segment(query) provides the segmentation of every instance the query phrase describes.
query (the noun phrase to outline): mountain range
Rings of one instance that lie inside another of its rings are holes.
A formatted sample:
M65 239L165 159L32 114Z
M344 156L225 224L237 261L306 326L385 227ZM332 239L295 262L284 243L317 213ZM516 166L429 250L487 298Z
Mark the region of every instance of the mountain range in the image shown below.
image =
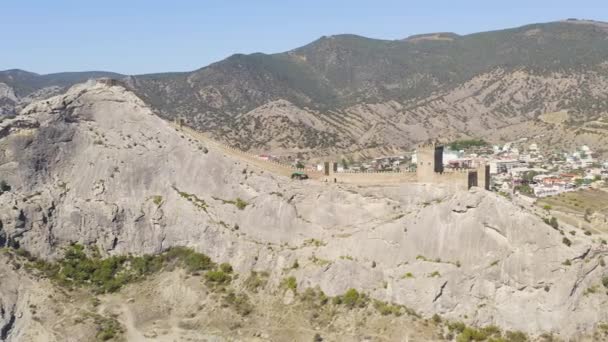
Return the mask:
M497 143L523 138L532 138L541 143L550 143L556 150L586 143L603 154L608 132L608 95L608 23L572 19L564 21L529 25L516 28L465 35L450 33L435 33L412 36L401 40L381 40L352 35L326 36L299 48L276 54L235 54L221 61L191 72L167 73L128 76L105 72L66 73L39 75L19 70L0 71L0 112L12 114L31 101L60 93L69 86L92 77L109 77L119 79L165 119L182 118L189 125L231 145L245 150L320 156L350 153L365 154L410 149L415 143L429 139L449 140L466 137L482 138Z

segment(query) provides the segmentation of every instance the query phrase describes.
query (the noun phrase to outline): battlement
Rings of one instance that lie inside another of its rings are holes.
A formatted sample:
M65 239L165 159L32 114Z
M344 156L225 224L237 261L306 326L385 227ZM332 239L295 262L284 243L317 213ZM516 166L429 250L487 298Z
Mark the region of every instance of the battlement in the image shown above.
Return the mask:
M415 174L416 172L415 170L405 169L407 170L391 171L374 171L376 170L368 171L363 171L347 170L336 172L336 174L405 174L403 173L410 174Z
M475 172L476 170L477 169L467 168L448 168L441 172L442 173L462 173Z
M424 143L420 143L417 145L417 149L434 149L439 146L443 146L433 142L422 142Z
M417 170L407 169L396 171L360 171L348 170L337 172L337 162L326 162L324 172L313 168L300 168L274 160L268 160L262 159L257 155L239 149L212 139L184 124L187 121L182 118L176 118L173 123L175 128L204 143L210 149L236 157L242 161L271 172L289 177L295 171L302 171L308 174L310 178L330 182L370 185L408 183L416 182L442 184L452 186L461 189L466 189L479 184L487 189L489 182L489 166L481 165L475 169L460 168L443 170L443 146L433 143L419 144Z

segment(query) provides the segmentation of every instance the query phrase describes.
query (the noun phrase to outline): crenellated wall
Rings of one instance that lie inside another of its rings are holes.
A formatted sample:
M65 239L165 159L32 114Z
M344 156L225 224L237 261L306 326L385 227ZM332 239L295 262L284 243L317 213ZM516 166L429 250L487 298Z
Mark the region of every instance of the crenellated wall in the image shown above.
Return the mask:
M335 182L334 181L341 183L347 183L364 185L385 184L391 184L409 182L416 182L417 180L416 172L410 171L403 172L338 172L332 173L328 176L324 177L329 182Z
M216 150L238 158L245 162L271 172L289 177L295 171L303 171L312 179L330 183L345 183L363 185L394 184L413 182L443 184L466 190L473 186L479 186L489 189L489 166L483 165L474 170L468 169L444 169L442 160L443 146L432 144L422 144L418 146L418 163L416 171L407 170L383 172L379 171L361 172L349 171L337 172L337 164L333 162L326 162L324 171L319 171L315 169L297 169L290 165L281 163L276 161L260 159L257 155L243 151L228 145L218 142L187 126L181 120L177 120L171 125L198 140L204 142L207 148Z

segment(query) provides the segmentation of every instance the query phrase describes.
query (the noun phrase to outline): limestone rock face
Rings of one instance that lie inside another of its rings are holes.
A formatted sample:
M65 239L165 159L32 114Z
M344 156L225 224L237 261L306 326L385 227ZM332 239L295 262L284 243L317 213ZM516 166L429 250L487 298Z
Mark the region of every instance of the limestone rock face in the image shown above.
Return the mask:
M172 246L190 246L220 262L230 262L238 272L267 271L276 286L285 276L295 276L300 289L318 285L328 295L340 295L350 288L360 289L379 299L407 305L427 317L437 313L448 318L481 325L488 324L535 333L550 331L570 337L589 330L608 316L600 307L606 303L605 297L586 290L599 285L606 270L602 258L608 251L597 239L580 234L569 236L572 246L562 244L563 236L536 216L497 195L476 188L458 193L446 187L421 184L404 184L400 186L358 187L309 181L295 182L247 165L244 161L196 141L155 115L137 96L119 86L91 82L72 87L66 94L30 104L16 118L0 121L0 178L11 184L11 190L0 195L0 245L23 248L38 257L50 259L60 256L64 245L74 242L97 247L104 255L157 253ZM14 325L26 327L25 317L11 316L23 301L0 276L3 313L0 324L8 339L17 340ZM237 198L247 202L242 210L234 204ZM299 268L291 268L297 259Z

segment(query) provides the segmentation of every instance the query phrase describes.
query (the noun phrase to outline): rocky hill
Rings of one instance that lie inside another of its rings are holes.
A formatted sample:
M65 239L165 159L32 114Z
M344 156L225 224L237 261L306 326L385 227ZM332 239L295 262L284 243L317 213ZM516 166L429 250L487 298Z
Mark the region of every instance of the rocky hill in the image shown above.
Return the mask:
M579 21L566 21L460 36L449 34L421 35L398 41L379 40L350 35L324 37L303 47L279 54L236 55L191 73L134 77L132 84L139 94L159 108L164 117L184 116L197 128L215 133L216 137L244 148L298 151L319 154L379 147L410 147L412 143L431 137L452 138L459 135L496 137L495 131L499 130L505 140L516 136L500 129L516 124L536 125L540 114L568 111L568 128L576 132L586 122L605 118L608 102L605 91L607 80L608 26L602 23ZM597 140L603 135L590 133L589 141ZM314 117L314 126L309 119L298 119Z
M125 83L164 118L184 117L194 128L212 133L216 138L242 149L315 155L336 154L354 151L408 149L415 143L430 138L452 139L460 136L483 137L491 141L509 140L523 136L536 137L536 131L559 132L559 137L546 136L538 142L557 142L556 148L585 143L605 154L606 119L608 96L604 90L608 84L608 24L589 21L570 20L460 36L449 33L422 34L401 40L381 40L349 35L323 37L305 46L277 54L238 54L195 71L133 76L124 78ZM68 83L78 83L83 77L100 76L106 74L70 74L65 77L37 76L19 72L10 83L0 72L0 97L6 112L16 103L28 103L23 97L52 85L63 87ZM542 115L565 111L566 117L560 126L539 119Z
M604 239L568 226L553 228L536 215L500 196L476 188L460 192L427 184L361 187L305 181L294 182L202 144L155 115L147 104L123 87L98 81L72 87L66 94L30 104L17 117L0 122L0 174L6 183L0 195L0 245L13 251L47 261L80 258L77 250L65 255L65 248L76 243L92 256L156 255L177 246L189 247L231 267L221 271L238 274L223 291L249 291L246 279L254 272L267 278L259 293L249 295L254 319L286 311L298 316L300 301L311 300L309 288L333 299L321 307L337 315L290 333L293 340L311 340L316 331L335 333L336 329L355 329L351 338L369 333L381 336L390 319L382 315L406 309L414 316L434 322L459 322L478 327L497 325L503 330L522 331L534 336L549 332L562 337L584 338L602 327L608 316L601 308L607 300L601 283L606 272ZM104 297L78 324L96 324L102 328L121 324L126 335L140 341L165 331L172 339L178 326L183 338L210 338L205 332L227 337L240 328L221 326L206 319L247 302L238 293L220 292L204 298L198 284L205 279L211 284L225 281L220 271L189 276L161 274ZM71 319L79 306L61 305L67 316L47 311L52 300L41 293L70 297L73 303L90 300L64 291L65 282L114 274L122 261L106 264L109 270L97 272L93 263L63 261L62 272L72 274L74 266L90 265L47 291L49 285L33 267L50 276L59 270L39 262L30 267L2 255L0 298L0 329L3 339L14 341L32 340L36 334L46 334L46 340L61 340L66 328L62 318ZM447 330L428 331L409 320L404 323L422 339L447 334ZM285 338L287 331L268 329L260 339ZM167 310L177 310L183 322L170 321ZM233 316L246 333L251 321ZM200 305L183 309L182 298L189 298ZM343 295L353 310L341 315ZM364 313L374 307L383 314L369 316ZM464 331L452 325L452 336ZM339 317L358 324L342 325ZM371 302L358 301L362 292ZM275 298L284 298L273 307Z
M18 69L0 71L0 117L13 115L26 105L34 101L50 97L64 92L71 86L77 83L80 83L92 78L108 77L117 78L122 78L122 75L116 73L99 71L83 72L66 72L42 75Z

